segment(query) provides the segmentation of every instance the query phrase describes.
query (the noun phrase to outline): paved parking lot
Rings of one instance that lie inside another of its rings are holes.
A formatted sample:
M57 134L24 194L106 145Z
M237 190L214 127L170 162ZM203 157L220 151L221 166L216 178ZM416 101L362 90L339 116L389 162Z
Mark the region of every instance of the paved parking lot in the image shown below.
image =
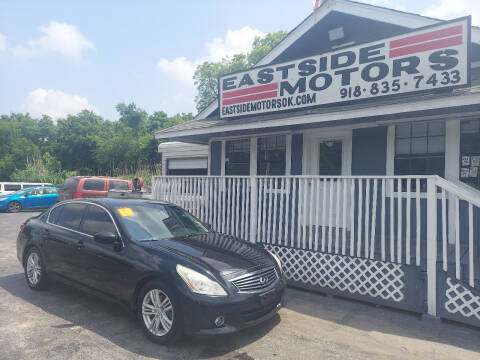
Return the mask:
M136 322L120 307L82 294L67 287L56 285L46 292L35 292L29 289L25 282L22 269L16 258L15 242L20 224L26 219L38 213L27 212L16 214L0 213L0 359L154 359L233 359L237 360L272 359L480 359L480 330L452 323L420 319L418 315L347 300L291 289L287 291L286 305L276 317L258 327L234 335L212 338L189 338L174 346L167 347L154 344L146 340Z

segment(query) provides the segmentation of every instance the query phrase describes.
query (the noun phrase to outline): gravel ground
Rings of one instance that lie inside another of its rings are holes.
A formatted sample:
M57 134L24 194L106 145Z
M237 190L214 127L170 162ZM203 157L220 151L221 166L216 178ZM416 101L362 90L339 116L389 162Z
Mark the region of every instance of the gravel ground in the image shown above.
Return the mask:
M36 292L29 289L25 282L22 268L16 258L15 242L20 224L26 219L38 213L23 212L18 214L0 213L0 359L158 359L232 359L241 360L264 359L385 359L480 359L480 330L453 323L422 319L419 315L293 289L287 290L286 305L276 317L257 327L232 335L219 337L187 338L177 345L167 347L154 344L146 339L134 320L122 308L60 285L55 285L48 291Z

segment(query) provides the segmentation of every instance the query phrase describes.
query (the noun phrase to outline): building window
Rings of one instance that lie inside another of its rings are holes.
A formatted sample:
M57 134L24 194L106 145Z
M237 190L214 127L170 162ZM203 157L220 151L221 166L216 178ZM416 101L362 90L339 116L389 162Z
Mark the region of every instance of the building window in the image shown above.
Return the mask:
M340 176L342 169L342 140L330 140L326 141L320 142L319 147L319 175L328 176Z
M394 175L431 175L435 174L444 177L445 167L445 121L432 121L430 122L419 122L402 124L396 125L395 138L395 152Z
M276 136L258 137L257 148L257 175L285 175L286 167L286 135L280 135Z
M236 140L226 141L225 168L225 175L250 175L250 139L240 139Z
M460 180L480 190L480 176L479 172L480 162L480 120L465 120L461 122L460 151Z

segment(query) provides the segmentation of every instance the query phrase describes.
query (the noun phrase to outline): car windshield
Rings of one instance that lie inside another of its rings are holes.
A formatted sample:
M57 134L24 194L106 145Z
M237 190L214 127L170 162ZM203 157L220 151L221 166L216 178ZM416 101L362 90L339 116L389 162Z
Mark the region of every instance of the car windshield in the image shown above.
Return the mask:
M183 236L198 235L208 233L208 229L198 220L184 210L175 206L149 203L132 205L134 204L116 208L118 218L132 240L137 241L148 241L163 240Z

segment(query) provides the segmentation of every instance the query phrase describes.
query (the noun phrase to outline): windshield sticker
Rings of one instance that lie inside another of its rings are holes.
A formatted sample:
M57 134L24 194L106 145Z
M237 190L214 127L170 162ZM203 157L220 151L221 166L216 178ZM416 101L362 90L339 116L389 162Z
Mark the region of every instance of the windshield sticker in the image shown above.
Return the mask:
M122 216L124 217L129 216L133 216L134 214L131 208L119 208L118 211L121 215Z

